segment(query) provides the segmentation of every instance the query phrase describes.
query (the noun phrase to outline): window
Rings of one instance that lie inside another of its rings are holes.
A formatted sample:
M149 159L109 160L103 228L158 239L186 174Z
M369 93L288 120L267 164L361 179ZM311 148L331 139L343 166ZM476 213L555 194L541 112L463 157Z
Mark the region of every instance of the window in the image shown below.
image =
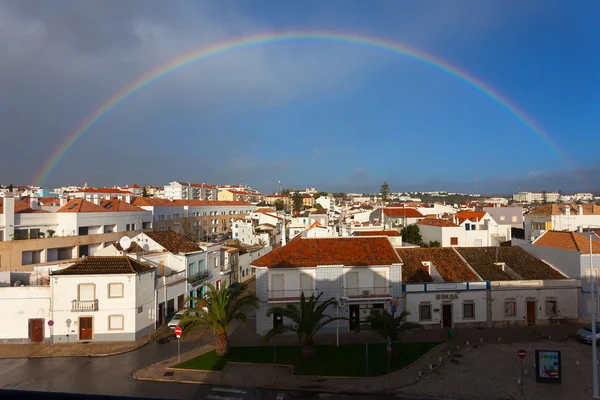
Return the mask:
M221 280L217 280L216 283L216 290L220 290L221 286Z
M502 215L501 217L500 215L500 221L505 221L506 217Z
M419 320L422 321L431 321L431 304L421 304L419 307Z
M545 307L547 316L548 315L556 315L557 311L556 304L556 300L546 300Z
M470 230L470 224L466 223L468 224L465 224L465 230L468 231Z
M78 287L78 300L81 301L90 301L95 300L95 284L79 284Z
M590 298L587 298L586 301L586 314L588 315L592 315L594 311L593 310L593 304ZM596 314L597 316L600 312L600 310L598 298L596 298Z
M110 315L108 318L109 327L107 328L110 330L123 330L124 328L124 316L122 315Z
M458 238L456 237L451 237L450 240L450 244L453 245L458 245Z
M111 298L123 298L124 296L124 287L123 283L109 283L108 288L108 297Z
M513 299L507 299L505 302L504 309L504 313L505 317L512 317L516 316L516 301Z
M468 302L470 303L463 303L463 319L473 319L475 318L474 311L474 303Z
M512 216L512 217L511 221L514 222L518 222L518 217L516 216Z
M219 258L217 257L215 258L214 259L214 266L215 268L219 266L218 263L219 265Z
M143 312L143 306L139 306L137 310L138 315L139 314Z

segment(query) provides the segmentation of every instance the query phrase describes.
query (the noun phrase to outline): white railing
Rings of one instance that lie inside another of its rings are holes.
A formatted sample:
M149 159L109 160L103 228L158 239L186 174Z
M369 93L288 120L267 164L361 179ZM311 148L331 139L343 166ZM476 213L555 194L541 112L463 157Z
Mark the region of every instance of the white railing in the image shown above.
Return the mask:
M390 296L391 294L391 288L388 286L381 287L366 287L352 288L344 287L344 293L346 296L358 298L367 298L371 297Z
M83 301L77 300L73 300L72 303L72 311L97 311L98 309L98 301L96 298L95 300Z
M170 285L172 283L186 279L185 271L181 271L174 274L169 275L165 277L160 276L155 279L155 286L156 288L160 288L166 285Z

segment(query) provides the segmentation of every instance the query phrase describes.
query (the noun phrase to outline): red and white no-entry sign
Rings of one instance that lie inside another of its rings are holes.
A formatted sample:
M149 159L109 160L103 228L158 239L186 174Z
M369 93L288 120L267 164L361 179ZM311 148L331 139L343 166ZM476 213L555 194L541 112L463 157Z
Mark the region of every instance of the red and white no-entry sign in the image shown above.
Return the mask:
M179 337L180 339L180 337L182 333L182 328L178 326L175 329L175 333L178 339Z
M518 349L517 355L518 353L518 357L522 359L526 357L527 353L524 349L520 349L519 351Z

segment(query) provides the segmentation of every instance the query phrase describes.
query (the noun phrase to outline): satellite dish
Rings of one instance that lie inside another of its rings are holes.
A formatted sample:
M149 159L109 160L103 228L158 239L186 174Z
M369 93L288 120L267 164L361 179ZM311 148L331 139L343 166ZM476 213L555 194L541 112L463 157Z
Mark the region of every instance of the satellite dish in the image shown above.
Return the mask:
M131 245L132 241L130 240L132 239L127 236L123 236L119 241L120 246L121 246L123 251L127 251Z

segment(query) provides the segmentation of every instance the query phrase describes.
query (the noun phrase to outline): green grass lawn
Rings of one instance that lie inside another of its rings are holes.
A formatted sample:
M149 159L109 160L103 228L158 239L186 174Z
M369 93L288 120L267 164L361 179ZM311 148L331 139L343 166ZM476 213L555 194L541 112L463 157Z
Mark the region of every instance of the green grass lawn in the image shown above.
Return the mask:
M294 365L294 374L301 375L346 376L366 376L366 356L365 345L345 345L340 347L332 346L317 346L317 359L308 361L301 356L301 346L276 346L276 364ZM177 368L220 371L228 361L273 364L274 360L274 346L257 346L255 347L231 347L228 356L219 358L214 350L175 366ZM406 343L393 346L393 350L398 354L396 361L390 363L390 372L401 369L413 363L424 354L440 343L434 342L419 342L417 343ZM369 349L369 376L376 376L383 375L388 372L385 354L386 350L386 344L370 344Z

